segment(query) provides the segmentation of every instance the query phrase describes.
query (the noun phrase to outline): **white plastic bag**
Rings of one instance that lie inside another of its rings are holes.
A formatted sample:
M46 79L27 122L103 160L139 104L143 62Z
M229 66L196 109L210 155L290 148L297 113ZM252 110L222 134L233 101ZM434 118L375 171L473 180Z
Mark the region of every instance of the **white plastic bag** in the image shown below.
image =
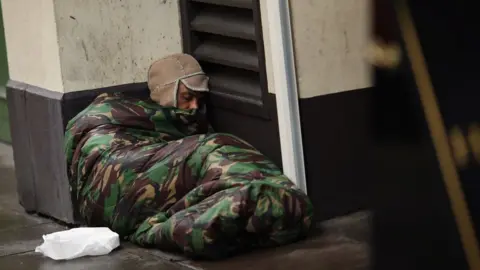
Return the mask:
M68 260L86 256L99 256L108 254L120 245L119 235L108 228L102 227L92 228L82 227L54 233L43 236L44 243L36 248L35 251L55 260Z

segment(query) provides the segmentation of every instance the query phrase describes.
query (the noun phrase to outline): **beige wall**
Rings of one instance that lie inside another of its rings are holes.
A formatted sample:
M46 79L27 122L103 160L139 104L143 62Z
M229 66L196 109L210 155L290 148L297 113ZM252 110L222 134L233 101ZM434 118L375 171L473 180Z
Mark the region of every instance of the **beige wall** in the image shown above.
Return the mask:
M146 81L146 71L153 60L168 54L181 51L181 35L178 0L141 0L136 1L82 0L55 0L55 13L57 22L63 83L65 92L96 88L127 83Z
M48 89L53 91L62 92L63 88L61 75L59 54L54 13L54 8L52 0L1 0L2 6L8 59L10 79L26 83Z
M145 81L146 71L150 63L155 59L168 54L181 51L181 33L178 0L109 1L105 0L2 0L10 74L12 79L24 82L55 91L66 92L95 88L127 83ZM298 84L300 96L304 98L371 86L370 70L364 59L364 51L369 37L370 15L370 0L290 0ZM272 66L274 62L270 54L271 43L268 38L268 27L265 6L266 0L261 0L261 8L269 92L276 92L273 87Z
M365 60L365 51L370 35L370 24L371 4L370 0L290 0L292 25L293 31L298 84L300 97L305 98L372 86L371 71Z
M171 53L182 51L178 0L111 1L107 0L2 0L9 66L11 79L59 92L66 92L96 88L135 82L142 82L146 80L146 71L153 60Z
M271 43L269 37L268 18L266 8L266 1L268 0L260 0L260 7L262 27L263 36L264 44L264 49L266 69L268 86L268 92L273 93L275 93L274 85L273 80L273 74L272 65L274 64L271 55Z

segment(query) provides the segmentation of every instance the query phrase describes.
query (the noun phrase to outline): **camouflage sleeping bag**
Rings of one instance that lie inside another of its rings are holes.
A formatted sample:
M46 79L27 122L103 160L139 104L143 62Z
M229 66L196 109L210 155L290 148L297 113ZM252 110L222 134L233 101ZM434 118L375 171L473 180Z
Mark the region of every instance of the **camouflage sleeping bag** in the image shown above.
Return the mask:
M70 121L67 127L65 146L72 192L82 219L88 226L108 226L123 238L144 247L181 251L190 256L213 259L229 256L251 248L275 246L290 243L306 236L312 221L313 209L308 197L291 183L272 162L243 140L228 134L208 133L208 126L196 112L162 107L151 101L144 101L115 94L102 94L88 107Z

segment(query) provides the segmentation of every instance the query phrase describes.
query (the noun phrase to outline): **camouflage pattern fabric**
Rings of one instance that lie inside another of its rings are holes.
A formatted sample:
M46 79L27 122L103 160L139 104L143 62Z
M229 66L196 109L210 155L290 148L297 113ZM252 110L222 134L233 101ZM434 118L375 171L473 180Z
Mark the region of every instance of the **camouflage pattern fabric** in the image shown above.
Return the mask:
M91 105L70 121L67 127L65 146L72 191L79 208L80 215L88 226L108 226L123 238L144 247L153 247L165 250L179 250L192 257L214 259L226 257L252 248L276 246L293 242L306 236L311 225L313 212L311 203L307 196L282 174L281 170L257 150L243 140L228 134L210 133L206 123L198 112L162 107L151 101L143 101L116 94L102 94Z

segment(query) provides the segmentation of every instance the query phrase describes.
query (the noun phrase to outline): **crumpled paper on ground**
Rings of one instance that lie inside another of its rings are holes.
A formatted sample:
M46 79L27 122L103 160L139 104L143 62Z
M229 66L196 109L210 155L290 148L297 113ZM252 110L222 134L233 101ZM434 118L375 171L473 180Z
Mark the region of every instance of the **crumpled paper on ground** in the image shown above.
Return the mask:
M82 227L48 234L43 236L44 243L36 248L35 251L54 260L69 260L87 256L100 256L109 254L111 251L120 246L120 240L118 234L105 227Z

